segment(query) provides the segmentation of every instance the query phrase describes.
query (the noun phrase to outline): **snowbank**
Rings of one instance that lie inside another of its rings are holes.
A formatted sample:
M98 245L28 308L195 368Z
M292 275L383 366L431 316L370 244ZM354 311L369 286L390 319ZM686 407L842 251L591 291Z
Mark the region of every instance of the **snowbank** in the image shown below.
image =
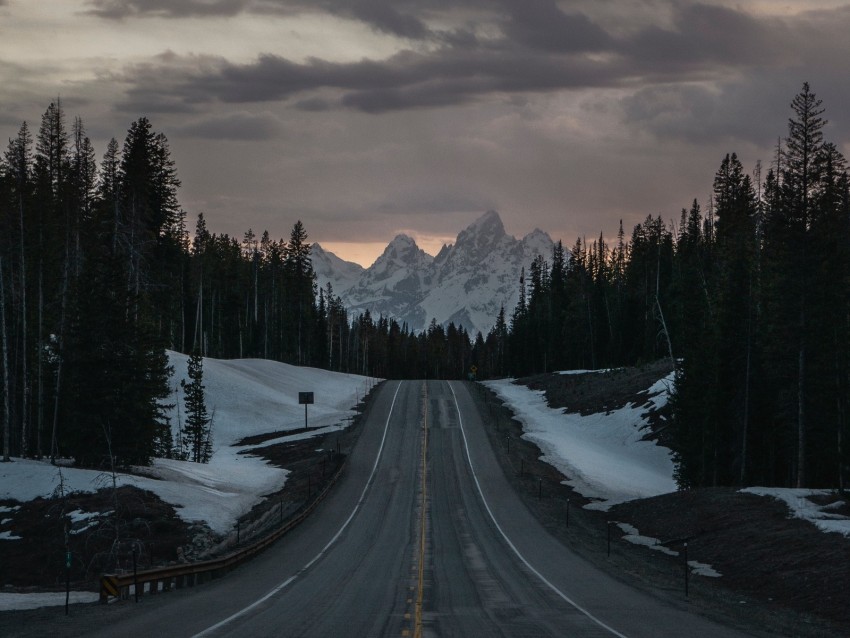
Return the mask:
M523 426L525 438L537 444L543 453L542 459L555 467L569 478L565 481L584 496L598 501L585 507L605 510L618 503L675 491L677 487L673 478L674 466L670 450L651 442L641 440L646 422L641 415L650 408L630 405L614 411L589 415L571 414L548 406L543 392L516 385L509 380L485 382L512 409ZM649 401L656 409L666 404L673 381L672 374L660 380L647 390Z
M304 406L298 404L298 391L314 391L315 404L308 407L309 426L323 426L317 431L285 434L262 445L324 434L339 428L354 413L353 409L367 389L368 381L365 377L294 366L266 360L225 360L204 359L203 370L208 412L213 416L213 457L208 465L157 458L151 467L143 469L145 476L121 474L116 478L119 486L129 485L153 492L176 508L179 516L189 522L204 521L216 534L231 531L237 518L248 511L268 493L281 489L289 471L269 465L262 459L239 453L251 446L233 446L236 442L247 436L272 432L301 429L304 425ZM15 458L13 463L0 464L0 500L27 501L52 495L60 483L60 469L46 462ZM97 471L63 467L61 473L65 490L71 492L92 492L111 485L111 475ZM183 401L180 379L187 379L187 356L169 351L169 359L175 370L171 383L174 390L171 402L177 404L170 414L174 431L178 430ZM14 520L11 531L0 533L0 540L13 540Z
M770 488L763 487L751 487L740 490L741 492L776 498L786 503L790 511L791 516L811 522L822 531L840 533L850 538L850 517L831 513L829 510L845 506L845 501L837 496L828 505L820 505L812 501L810 497L822 497L828 499L835 495L834 491L825 489Z
M0 593L0 611L33 609L51 606L64 606L66 599L66 592L47 592L43 593ZM81 591L71 591L69 597L69 604L82 603L91 603L98 600L99 594L95 592Z

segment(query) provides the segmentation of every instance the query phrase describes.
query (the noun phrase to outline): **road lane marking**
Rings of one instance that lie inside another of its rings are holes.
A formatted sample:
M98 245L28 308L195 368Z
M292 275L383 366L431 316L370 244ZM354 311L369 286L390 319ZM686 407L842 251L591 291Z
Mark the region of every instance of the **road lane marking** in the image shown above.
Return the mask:
M457 398L451 382L447 382L452 393L456 408L466 456L475 485L485 508L496 528L512 551L529 570L537 576L539 580L556 593L559 597L596 624L619 638L629 638L608 625L570 598L529 563L502 529L495 517L484 495L470 455L469 447Z
M424 570L425 548L426 518L427 492L427 459L428 437L428 404L427 381L423 385L424 394L423 431L422 474L422 493L421 516L420 544L418 574L418 591L415 611L414 638L421 638L422 630L422 607L424 591Z
M316 556L294 574L273 588L263 596L244 608L219 622L196 634L191 638L200 638L211 635L212 633L244 615L265 602L284 589L320 559L339 538L350 523L361 506L368 490L372 483L383 451L389 424L401 385L400 381L394 394L375 461L368 479L360 496L351 513L336 533Z

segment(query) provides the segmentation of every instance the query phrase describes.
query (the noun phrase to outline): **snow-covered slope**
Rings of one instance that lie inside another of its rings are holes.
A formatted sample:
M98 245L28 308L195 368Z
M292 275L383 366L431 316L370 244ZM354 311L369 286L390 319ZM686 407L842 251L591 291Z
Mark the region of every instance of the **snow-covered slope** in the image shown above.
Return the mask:
M340 295L347 307L356 314L369 310L375 317L379 315L396 317L406 321L410 324L414 321L421 323L420 313L417 306L423 288L427 286L425 279L433 262L433 258L420 249L412 238L402 234L394 238L374 264L364 271L353 286Z
M276 491L285 483L288 471L270 465L261 459L238 453L246 448L232 445L244 437L257 434L302 428L304 424L304 409L298 402L298 391L314 391L315 403L309 409L309 426L325 426L326 431L341 427L365 391L368 380L364 377L298 367L266 360L226 360L204 359L203 374L208 411L213 416L213 457L208 465L157 458L144 472L151 477L119 475L118 485L131 485L151 491L176 507L178 514L187 521L205 521L217 534L230 531L238 518L262 499L262 495ZM24 501L51 495L59 484L59 470L47 462L16 459L13 463L0 464L0 500L10 499ZM63 467L62 476L66 490L89 492L108 486L108 477L101 472ZM183 397L178 381L186 378L187 356L170 351L169 358L176 372L171 382L175 392L170 402L183 406ZM304 436L304 431L265 442L269 444ZM171 413L174 430L178 428L178 413L176 407Z
M361 265L343 260L334 254L323 249L319 243L313 243L311 250L311 259L313 268L317 276L317 285L324 290L330 282L335 295L341 290L346 290L351 287L365 270Z
M643 414L649 410L648 403L656 410L665 405L672 389L673 377L672 373L642 393L646 399L639 404L631 404L619 409L585 416L549 407L543 391L535 391L507 380L485 382L514 412L523 426L524 437L538 445L543 453L542 459L555 467L568 477L567 483L585 497L599 500L585 507L607 510L610 506L629 500L654 496L675 491L677 487L673 477L674 467L671 451L651 441L645 441L641 430L646 424Z
M375 316L382 314L406 323L411 330L423 331L432 319L443 325L453 322L464 327L473 335L479 331L486 334L494 324L501 305L510 313L518 301L520 272L540 254L549 261L554 243L544 231L536 230L519 240L507 234L497 212L489 211L459 234L455 243L444 247L437 256L432 258L421 250L411 238L404 235L397 236L373 265L361 273L356 282L347 288L334 286L347 308L356 313L368 310ZM323 263L331 264L324 256L329 254L322 250Z

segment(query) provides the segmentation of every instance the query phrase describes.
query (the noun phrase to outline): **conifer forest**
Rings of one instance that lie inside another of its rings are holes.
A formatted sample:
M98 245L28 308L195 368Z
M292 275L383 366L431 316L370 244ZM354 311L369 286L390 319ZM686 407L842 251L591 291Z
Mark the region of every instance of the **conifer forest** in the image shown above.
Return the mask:
M746 167L733 152L719 159L709 199L648 217L627 235L622 223L616 238L579 239L568 249L558 242L552 254L526 265L517 308L502 308L490 333L471 335L462 327L435 323L419 334L389 317L350 314L330 286L316 287L307 226L295 220L289 237L278 239L248 229L241 238L215 233L201 213L191 231L178 198L180 182L167 137L143 116L131 124L122 143L113 138L99 158L79 117L70 121L59 99L48 106L37 125L24 122L0 159L0 380L3 456L73 458L79 466L146 464L155 456L170 456L178 446L163 413L172 389L166 349L215 358L256 357L384 378L467 378L474 366L478 378L530 375L561 370L631 366L666 357L677 372L671 435L680 487L747 485L845 487L850 379L850 190L846 159L829 140L825 107L806 83L790 103L787 130L780 132L772 158ZM203 440L196 438L192 458L204 456Z

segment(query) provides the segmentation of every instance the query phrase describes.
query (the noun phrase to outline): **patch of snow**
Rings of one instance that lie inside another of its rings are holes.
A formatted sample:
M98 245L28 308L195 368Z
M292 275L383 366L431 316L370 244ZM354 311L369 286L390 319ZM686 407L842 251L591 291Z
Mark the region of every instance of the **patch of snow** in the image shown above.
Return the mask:
M67 514L67 515L73 523L84 521L103 516L110 512L84 512L81 510L75 510Z
M0 540L21 540L22 537L14 535L11 530L6 530L8 531L0 532Z
M692 573L705 577L718 578L723 575L717 571L711 566L707 564L696 561L688 561L688 565L690 568Z
M321 436L335 432L344 430L346 426L340 425L332 425L312 430L299 432L294 434L284 435L255 444L242 446L233 446L240 451L254 449L259 449L276 444L293 442L307 439L318 436ZM317 453L323 450L316 449Z
M810 489L751 487L740 490L741 492L764 496L769 496L785 502L789 509L791 516L809 521L824 532L840 533L850 538L850 517L831 513L829 510L842 506L843 502L833 502L824 506L819 505L811 500L812 497L829 497L834 495L833 490L823 489Z
M65 592L51 592L47 593L0 593L0 611L33 609L52 606L64 606L66 597ZM69 596L70 604L83 603L92 603L98 601L100 595L96 592L80 591L70 591Z
M658 408L666 404L674 378L672 373L653 385L647 392L650 397L640 406L632 404L613 411L588 415L569 414L560 409L552 409L547 405L544 393L503 380L485 382L513 411L524 427L523 437L537 444L543 453L541 459L555 467L568 477L566 483L585 497L598 500L584 507L604 511L616 504L639 498L646 498L675 491L677 487L673 478L674 468L671 451L651 441L644 441L641 430L648 425L642 415L652 408Z
M596 374L607 373L615 371L622 369L623 368L606 368L604 369L594 369L596 370L582 369L568 370L558 371L557 374L562 375L571 375L592 374Z
M623 540L633 544L643 546L666 554L672 556L678 556L679 552L671 549L660 543L657 538L640 535L639 530L630 524L626 523L616 522L617 526L624 532Z
M676 557L681 554L660 543L658 539L646 536L640 534L638 529L628 523L616 522L616 524L625 534L622 539L633 544L638 545ZM717 578L723 575L715 570L711 565L692 560L687 562L691 572L700 576Z
M0 513L10 513L16 511L21 508L19 507L21 506L0 506Z
M69 515L72 523L86 523L82 527L78 527L70 531L70 535L77 535L89 530L99 524L99 519L111 513L111 511L101 512L84 512L80 510L75 510L67 514Z

